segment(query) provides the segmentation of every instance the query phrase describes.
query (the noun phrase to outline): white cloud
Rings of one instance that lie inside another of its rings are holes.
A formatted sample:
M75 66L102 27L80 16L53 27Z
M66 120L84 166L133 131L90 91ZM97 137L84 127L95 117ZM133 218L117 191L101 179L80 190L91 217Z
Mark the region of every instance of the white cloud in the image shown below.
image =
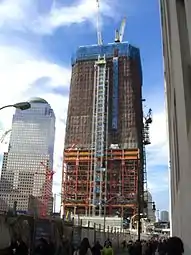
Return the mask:
M169 179L168 181L169 174L168 163L169 159L168 144L167 119L165 110L163 106L165 102L159 103L155 102L152 106L154 108L153 117L153 123L151 124L150 131L151 145L146 146L147 167L148 187L152 194L153 194L153 198L156 202L160 209L164 208L168 209L168 199ZM166 195L165 199L161 200L161 195L164 191Z
M147 171L148 187L151 192L154 196L154 198L157 203L157 205L164 206L164 203L168 204L168 194L169 184L168 179L169 173L168 164L169 160L168 137L167 117L166 114L164 93L163 84L156 84L155 86L150 88L149 92L145 93L145 98L147 99L146 104L144 111L148 110L148 107L151 107L153 111L153 122L150 127L150 135L151 145L146 146L147 167ZM161 201L161 193L163 193L163 197ZM164 194L166 194L166 198L164 200Z
M150 131L150 135L151 143L152 144L147 147L148 148L147 159L148 163L147 163L149 167L153 167L159 165L164 165L168 164L168 142L167 127L166 114L164 110L162 108L162 111L157 113L153 113L153 123L151 124Z
M57 28L74 24L78 24L87 21L89 21L96 25L96 15L97 9L96 4L96 0L84 0L76 1L76 3L66 6L58 5L54 4L50 5L50 8L46 8L46 13L42 12L40 13L38 6L39 4L37 0L16 0L18 1L10 0L5 0L0 5L0 28L10 28L14 30L29 30L37 33L44 34L48 34L53 32ZM116 10L114 13L115 5L116 7L115 1L102 0L100 6L100 13L105 16L108 17L116 18Z
M153 199L156 203L157 209L163 209L168 210L169 208L169 172L168 165L161 167L156 167L149 169L148 174L148 187L150 192L151 192Z
M164 166L166 167L163 167L155 169L148 171L149 178L148 179L148 186L152 193L160 193L161 191L168 190L169 186L169 177L168 166Z
M47 61L40 56L39 57L31 55L30 56L30 52L25 51L24 49L4 46L0 46L0 79L3 89L0 95L0 100L2 105L12 102L18 101L25 93L25 97L27 96L25 92L30 89L32 84L38 79L42 77L49 77L51 82L50 81L50 85L53 86L63 84L63 86L69 84L70 76L70 69L55 64Z
M81 23L88 20L95 20L96 10L96 1L88 0L84 0L77 3L68 7L63 6L59 8L53 6L49 13L40 17L39 18L34 24L37 32L48 33L52 32L54 29L59 27L77 23ZM103 1L102 8L101 7L102 12L108 15L111 15L111 7L108 5Z
M52 81L52 86L60 84L69 84L70 76L70 72L68 69L49 62L40 57L33 56L29 53L20 48L0 46L0 79L3 86L3 95L7 94L11 102L17 100L23 92L30 88L32 83L39 78L44 77L49 77ZM7 97L2 96L1 100L1 104L6 104L7 100Z
M3 0L0 4L0 27L6 29L10 28L19 29L24 29L25 26L29 24L29 22L37 17L36 0L33 1L29 0L16 0L18 1L12 0Z

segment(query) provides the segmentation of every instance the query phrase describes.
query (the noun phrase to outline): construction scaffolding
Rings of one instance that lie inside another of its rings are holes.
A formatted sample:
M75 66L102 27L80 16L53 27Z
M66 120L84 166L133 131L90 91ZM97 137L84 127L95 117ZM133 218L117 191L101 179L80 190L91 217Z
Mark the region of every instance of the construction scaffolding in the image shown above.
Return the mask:
M108 215L114 215L122 209L125 214L131 215L137 211L137 180L138 168L140 165L139 150L131 150L111 149L104 153L104 163L107 157L107 185L105 185L105 180L102 181L102 194L105 194L105 187L107 187L107 196L105 201L110 201L106 205ZM63 200L64 212L69 211L75 214L84 215L103 214L103 204L94 202L94 204L92 199L99 201L100 197L100 192L96 198L95 196L94 187L97 187L97 184L100 183L99 178L100 170L96 175L93 181L91 179L91 165L98 157L92 159L92 151L75 149L70 151L66 150L64 152L64 162L67 166L66 173L67 171L67 176L63 184L64 189ZM120 194L120 198L116 197L116 194ZM98 208L97 214L96 212L96 208ZM101 197L103 201L104 196Z
M142 137L140 135L142 131L142 111L141 98L142 74L139 50L127 43L115 43L111 44L99 46L97 45L79 47L73 59L73 62L69 102L68 109L68 116L66 126L65 149L70 148L77 140L77 148L92 149L92 134L93 116L95 116L93 100L95 95L95 88L97 81L95 83L95 75L97 75L97 63L100 56L105 58L106 63L105 64L107 78L105 84L105 89L109 94L108 105L104 107L106 112L108 106L108 135L108 147L111 144L120 144L121 148L138 148L141 150Z
M107 209L106 213L109 215L116 215L116 209L123 217L124 213L128 216L127 217L133 214L137 211L137 205L138 177L137 179L138 173L138 168L140 168L140 159L139 150L133 149L135 150L128 150L112 149L108 151L108 174L107 181L108 179L107 190L107 200L111 202L106 205Z
M98 61L95 62L94 84L93 107L92 133L92 142L91 149L92 155L91 168L90 179L93 179L93 201L92 198L91 191L89 197L89 198L93 205L94 205L93 210L93 215L96 215L95 209L97 205L99 208L98 214L101 215L102 213L102 205L101 200L105 199L103 189L104 177L106 169L104 155L105 157L105 151L107 147L107 138L108 116L108 110L105 108L108 104L107 100L108 98L108 89L106 80L107 78L107 74L106 61L104 55L103 57L99 56Z
M91 184L90 178L91 160L92 155L90 151L82 150L64 150L64 160L65 166L66 176L63 181L63 211L65 212L70 211L75 214L83 214L87 215L89 207L89 191Z
M142 73L139 49L130 45L129 43L118 42L105 45L95 45L79 47L75 55L72 60L72 73L66 130L63 169L62 192L63 207L65 214L68 210L75 214L90 216L103 215L115 215L117 214L130 216L137 211L138 205L138 174L141 175L141 186L140 191L143 192L143 132L142 109L142 96L141 92L142 80Z

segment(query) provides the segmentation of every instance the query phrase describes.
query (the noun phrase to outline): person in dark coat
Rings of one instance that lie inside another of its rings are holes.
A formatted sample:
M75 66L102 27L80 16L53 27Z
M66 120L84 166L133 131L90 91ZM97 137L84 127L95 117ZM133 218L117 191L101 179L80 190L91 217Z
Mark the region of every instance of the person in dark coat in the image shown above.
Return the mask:
M16 250L15 254L18 255L28 255L28 248L24 241L21 239L20 238L17 242Z
M142 255L142 246L140 241L138 240L137 240L134 245L134 247L133 251L135 255Z
M101 255L101 250L103 249L103 245L102 247L101 245L98 240L92 248L92 255Z
M40 238L39 243L35 250L35 255L47 255L49 250L49 247L48 243L44 238Z
M129 241L128 245L127 243L127 248L129 255L134 255L134 246L132 241Z
M166 244L166 254L169 255L182 255L184 252L184 245L181 239L180 238L175 236L176 237L173 237L169 238Z

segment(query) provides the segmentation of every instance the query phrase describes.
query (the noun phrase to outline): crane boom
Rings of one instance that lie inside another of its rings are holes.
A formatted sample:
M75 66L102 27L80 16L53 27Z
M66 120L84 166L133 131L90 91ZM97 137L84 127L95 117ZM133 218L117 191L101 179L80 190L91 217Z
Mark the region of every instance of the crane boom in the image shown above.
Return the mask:
M103 44L101 31L100 22L100 7L99 0L96 0L97 6L97 41L98 45L102 45Z
M126 17L124 17L121 23L119 34L119 41L122 42L123 40L124 33L126 24Z
M6 137L12 130L11 129L6 131L5 131L1 137L0 139L0 143L3 143L5 138L6 138Z
M121 23L120 30L117 29L115 32L115 42L117 43L121 43L123 40L124 33L126 24L126 17L124 17Z

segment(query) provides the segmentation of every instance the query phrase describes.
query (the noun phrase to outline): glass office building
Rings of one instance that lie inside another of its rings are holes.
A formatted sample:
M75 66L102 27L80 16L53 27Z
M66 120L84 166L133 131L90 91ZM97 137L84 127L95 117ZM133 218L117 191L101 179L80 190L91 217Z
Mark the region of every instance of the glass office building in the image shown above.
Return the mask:
M34 203L31 203L35 198L35 208L38 208L38 212L44 214L50 213L52 200L52 177L51 172L53 168L53 157L55 133L55 115L48 102L40 98L35 98L30 100L31 108L24 111L17 109L13 117L12 126L12 130L9 145L8 152L4 153L1 177L0 194L0 209L6 211L13 207L16 200L17 211L27 212L32 209L31 206L33 204L33 210L34 208Z

